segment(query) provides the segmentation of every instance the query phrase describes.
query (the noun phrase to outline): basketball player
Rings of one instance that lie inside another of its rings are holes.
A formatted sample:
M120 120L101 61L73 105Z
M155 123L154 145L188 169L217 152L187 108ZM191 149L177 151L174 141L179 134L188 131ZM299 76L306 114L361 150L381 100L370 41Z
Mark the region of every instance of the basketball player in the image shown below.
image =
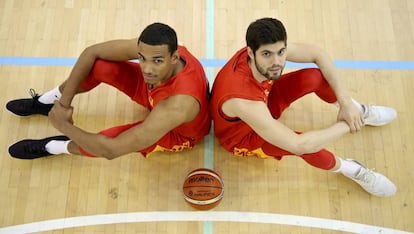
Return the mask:
M267 158L272 157L279 160L288 155L298 156L314 167L340 173L360 184L365 190L374 195L381 196L390 196L396 192L396 186L384 176L376 172L371 171L355 160L349 159L343 159L324 149L328 145L347 133L360 131L364 125L379 126L389 123L396 117L396 111L388 107L363 105L352 99L340 82L339 74L335 70L333 63L325 52L311 45L288 43L285 28L279 20L271 18L262 18L250 24L247 30L246 38L247 46L238 51L219 72L214 83L210 105L215 134L222 146L235 155L243 157L250 156L261 158ZM309 93L315 93L322 101L339 106L337 121L326 128L299 133L292 130L278 119L286 108L296 100ZM296 62L314 62L320 68L304 69L282 75L286 60Z
M208 82L201 64L185 47L177 45L177 37L175 31L167 25L160 23L155 23L146 27L138 38L129 40L115 40L93 45L83 51L68 78L59 86L39 96L32 89L32 98L14 100L7 103L7 109L16 115L25 116L37 114L48 115L51 122L64 135L49 137L38 140L29 139L20 141L9 147L9 152L12 157L24 159L32 159L59 154L76 154L113 159L131 152L137 151L146 156L155 151L167 151L176 152L191 148L197 143L210 131L210 120L208 112ZM80 128L73 123L72 117L73 113L72 100L76 94L90 91L102 82L111 85L129 96L133 101L147 109L148 113L144 120L137 122L111 128L96 134ZM139 63L128 61L138 59Z

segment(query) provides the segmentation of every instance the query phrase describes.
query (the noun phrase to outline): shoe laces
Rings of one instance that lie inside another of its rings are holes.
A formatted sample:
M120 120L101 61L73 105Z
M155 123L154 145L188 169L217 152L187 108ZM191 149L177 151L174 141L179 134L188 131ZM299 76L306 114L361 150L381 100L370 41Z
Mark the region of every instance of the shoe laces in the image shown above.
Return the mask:
M365 170L357 177L358 180L368 184L372 184L375 183L376 176L375 175L374 171L371 170L367 168L363 167L362 166L361 170Z
M32 107L34 107L37 103L40 96L40 94L39 96L37 92L36 94L36 91L32 88L29 89L29 94L31 95L32 99Z
M29 90L29 94L33 97L32 98L37 100L38 98L39 97L40 97L33 88L30 88Z
M366 183L370 183L375 182L376 177L374 172L375 168L372 169L372 170L365 167L364 165L357 161L352 159L348 159L348 161L351 161L357 164L361 167L359 172L356 177L353 177L357 180Z

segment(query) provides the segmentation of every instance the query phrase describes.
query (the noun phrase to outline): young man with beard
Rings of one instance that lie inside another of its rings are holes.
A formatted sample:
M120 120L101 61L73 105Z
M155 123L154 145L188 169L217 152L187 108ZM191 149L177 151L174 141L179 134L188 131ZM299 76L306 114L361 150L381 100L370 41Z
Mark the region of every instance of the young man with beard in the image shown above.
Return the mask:
M323 51L311 45L287 43L287 37L285 28L279 20L271 18L264 18L251 23L247 29L246 38L247 47L243 48L236 53L221 70L216 77L212 91L212 97L210 103L210 109L214 124L214 132L223 147L238 157L254 156L260 158L267 158L272 157L279 160L285 156L292 155L298 156L314 167L340 173L360 184L368 192L377 196L392 196L396 191L396 187L388 178L367 168L355 160L351 159L343 159L324 149L325 146L335 141L348 132L354 133L360 131L364 125L379 126L389 123L396 117L396 111L392 108L381 106L371 106L360 104L349 96L346 89L340 84L340 77L328 55ZM284 110L296 100L309 93L315 93L321 100L339 106L337 121L327 128L314 130L301 133L294 131L278 120ZM316 64L319 68L303 69L282 75L286 61L299 62L311 62Z

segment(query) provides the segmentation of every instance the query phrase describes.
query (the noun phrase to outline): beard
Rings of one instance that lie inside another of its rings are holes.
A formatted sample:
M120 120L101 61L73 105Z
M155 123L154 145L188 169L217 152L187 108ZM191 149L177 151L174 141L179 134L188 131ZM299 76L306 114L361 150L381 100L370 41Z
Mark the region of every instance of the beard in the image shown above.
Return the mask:
M256 68L260 74L267 78L269 80L276 80L280 78L283 72L284 66L273 66L270 68L266 69L260 66L259 65L256 60L255 58L254 60ZM273 75L270 75L269 69L280 68L280 71L277 73Z

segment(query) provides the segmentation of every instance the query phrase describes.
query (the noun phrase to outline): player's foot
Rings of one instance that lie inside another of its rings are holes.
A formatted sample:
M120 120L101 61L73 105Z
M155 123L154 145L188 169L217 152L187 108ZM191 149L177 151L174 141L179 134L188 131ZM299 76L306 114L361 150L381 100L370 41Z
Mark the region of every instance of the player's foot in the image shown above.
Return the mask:
M38 100L40 96L36 93L34 89L30 89L30 93L32 97L33 98L22 99L18 99L10 101L6 104L6 108L11 112L17 115L22 116L27 116L37 114L46 115L46 117L53 106L53 104L44 104L40 102Z
M61 141L65 141L69 140L69 138L65 136L52 136L54 137L50 137L42 139L36 140L30 139L26 139L18 142L14 144L9 147L9 153L12 157L22 159L33 159L53 155L47 151L45 145L46 147L46 144L53 140Z
M395 194L397 190L396 186L391 182L388 178L381 174L373 171L367 168L360 163L355 160L351 159L345 159L351 162L358 164L361 168L358 174L354 177L348 176L344 174L347 177L351 179L360 185L364 189L369 193L381 197L385 197L390 196Z
M373 126L380 126L385 125L389 123L396 118L397 114L396 110L392 108L384 106L368 105L363 105L364 111L364 121L366 125Z

